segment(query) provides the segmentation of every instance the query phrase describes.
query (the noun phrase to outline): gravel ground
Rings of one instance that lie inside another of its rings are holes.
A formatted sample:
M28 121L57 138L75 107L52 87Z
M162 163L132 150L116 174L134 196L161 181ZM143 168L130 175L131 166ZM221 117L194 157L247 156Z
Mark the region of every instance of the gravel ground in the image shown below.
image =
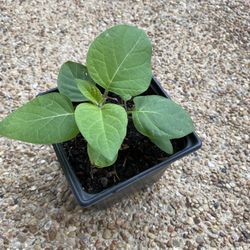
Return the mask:
M250 4L249 0L235 1L176 1L153 0L135 1L79 1L54 0L20 1L2 0L0 4L1 8L1 29L0 118L33 97L39 92L55 86L58 71L61 64L68 60L85 62L87 48L97 34L113 24L122 23L136 24L146 30L152 40L154 49L153 65L154 73L168 91L175 101L182 104L191 114L196 125L197 131L203 141L203 149L175 163L166 172L162 179L151 188L140 192L106 210L90 209L82 209L76 204L69 190L54 153L50 146L33 145L0 138L0 249L157 249L173 248L178 249L249 249L250 241L250 208L249 136L249 90L250 62L249 58L250 24L249 16Z

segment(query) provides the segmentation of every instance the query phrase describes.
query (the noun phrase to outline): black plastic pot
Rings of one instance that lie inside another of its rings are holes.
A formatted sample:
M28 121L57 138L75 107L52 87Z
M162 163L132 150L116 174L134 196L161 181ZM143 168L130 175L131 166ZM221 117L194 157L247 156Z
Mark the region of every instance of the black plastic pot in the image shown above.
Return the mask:
M169 167L171 163L199 149L202 144L200 140L196 133L192 133L178 140L181 150L175 153L168 158L164 161L152 167L125 181L121 182L114 186L108 188L100 192L95 194L89 193L85 191L73 170L74 169L70 164L67 158L63 148L62 144L54 144L53 146L59 161L73 193L80 205L84 207L89 207L93 205L104 206L108 206L112 203L120 199L125 197L134 192L137 191L143 187L150 185L159 179L163 174L167 167ZM169 97L158 81L154 77L151 82L150 88L143 94L155 94L163 96ZM39 94L46 94L52 92L58 91L57 89L53 89L46 92Z

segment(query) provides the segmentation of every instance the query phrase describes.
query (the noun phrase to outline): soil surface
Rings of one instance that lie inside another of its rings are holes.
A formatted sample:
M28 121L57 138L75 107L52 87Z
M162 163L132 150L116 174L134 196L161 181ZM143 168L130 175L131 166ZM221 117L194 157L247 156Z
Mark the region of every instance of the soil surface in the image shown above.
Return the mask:
M91 165L87 152L87 141L79 134L76 138L62 144L63 145L66 155L78 178L85 190L90 193L96 193L116 184L117 183L128 179L161 162L165 160L168 156L165 152L162 151L156 146L146 137L139 133L135 128L131 119L129 118L127 134L118 155L118 159L112 166L104 168L97 168ZM183 143L177 143L177 140L172 140L175 152L179 150Z

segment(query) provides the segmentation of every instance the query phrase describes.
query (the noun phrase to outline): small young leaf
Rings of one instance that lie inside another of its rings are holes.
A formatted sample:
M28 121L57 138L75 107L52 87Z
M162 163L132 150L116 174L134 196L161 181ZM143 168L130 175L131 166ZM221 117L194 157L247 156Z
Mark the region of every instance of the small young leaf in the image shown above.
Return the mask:
M91 164L92 164L97 167L100 168L111 166L116 160L118 155L118 153L112 161L110 161L103 157L100 153L96 151L88 144L87 145L87 150L88 154Z
M74 109L69 99L65 96L58 93L52 93L40 96L27 103L8 116L0 122L0 135L10 138L27 142L41 144L50 144L63 142L74 138L79 132L74 117Z
M103 100L102 94L101 93L99 89L91 82L84 80L76 80L77 84L78 87L82 94L89 100L95 104L98 105L102 104Z
M149 39L144 31L133 26L127 25L117 25L100 34L91 45L88 51L87 58L87 66L89 74L93 80L107 90L116 93L126 100L145 91L149 87L152 76L151 67L151 59L152 47Z
M179 105L167 98L155 95L150 95L148 96L139 96L134 98L135 109L132 113L132 118L135 126L138 131L144 135L150 138L158 138L162 136L169 139L180 138L194 131L193 123L190 117L186 111Z
M84 137L90 145L95 151L99 153L109 161L113 161L116 156L126 134L127 125L128 121L127 114L124 108L118 105L114 104L106 104L100 108L98 106L88 103L82 103L77 106L75 113L75 119L80 131Z
M173 147L171 141L167 138L163 136L160 137L150 138L151 141L163 151L169 154L173 154Z
M63 94L69 98L72 102L76 102L87 101L86 97L84 97L80 91L77 86L76 80L79 79L85 80L92 81L89 75L88 75L86 66L82 65L82 64L70 61L68 61L61 66L58 77L57 82L58 88L61 94Z

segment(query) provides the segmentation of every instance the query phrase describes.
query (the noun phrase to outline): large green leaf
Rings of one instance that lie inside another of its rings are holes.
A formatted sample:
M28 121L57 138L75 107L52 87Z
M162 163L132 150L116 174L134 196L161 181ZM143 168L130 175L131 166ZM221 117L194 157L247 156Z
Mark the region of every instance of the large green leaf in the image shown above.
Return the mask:
M102 104L104 99L103 98L101 93L99 89L92 83L88 81L84 80L76 80L77 84L78 87L82 94L89 100L95 104L98 105Z
M118 153L112 161L107 160L106 158L102 156L99 152L95 151L88 143L87 146L87 150L88 154L91 164L92 164L97 167L100 168L111 166L116 160L118 155Z
M92 81L89 75L88 75L86 66L82 65L82 64L70 61L68 61L61 66L58 77L57 82L58 88L61 94L63 94L69 98L73 102L77 102L86 101L87 99L88 98L84 97L80 91L77 86L76 80L79 79Z
M74 109L69 99L65 96L58 93L50 93L36 98L16 110L0 122L0 135L13 139L19 140L32 143L45 144L60 143L74 138L79 132L74 117Z
M109 161L113 161L116 156L126 134L127 124L128 120L127 118L127 114L124 108L118 105L114 104L106 104L100 108L95 105L88 103L84 103L77 106L75 113L75 119L80 131L84 137L93 149L100 154Z
M194 131L193 123L190 117L186 111L179 105L167 98L155 95L151 95L149 96L140 96L134 98L135 109L132 113L133 122L137 130L144 135L150 138L157 138L162 137L170 139L176 138L180 138Z
M119 95L124 99L128 99L145 91L149 87L152 76L151 67L151 53L152 49L150 41L144 31L133 26L125 25L117 25L100 34L91 45L88 51L87 58L87 66L89 74L93 80L107 90L115 93Z

